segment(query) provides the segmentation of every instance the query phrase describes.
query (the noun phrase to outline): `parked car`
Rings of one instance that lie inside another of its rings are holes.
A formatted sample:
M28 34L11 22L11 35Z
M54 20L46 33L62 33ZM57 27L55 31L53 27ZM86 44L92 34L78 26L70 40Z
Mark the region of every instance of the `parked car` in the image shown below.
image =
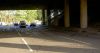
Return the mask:
M20 21L19 25L21 29L22 28L26 28L26 26L27 26L25 21Z
M36 25L36 23L32 23L31 22L30 27L35 27Z
M0 25L8 25L4 22L0 22Z
M18 23L14 23L14 26L18 26L19 24Z

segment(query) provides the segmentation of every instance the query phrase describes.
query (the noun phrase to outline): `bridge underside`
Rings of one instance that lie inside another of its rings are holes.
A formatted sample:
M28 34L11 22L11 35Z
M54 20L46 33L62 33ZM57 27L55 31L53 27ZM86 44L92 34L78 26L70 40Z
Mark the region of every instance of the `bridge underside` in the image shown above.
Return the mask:
M48 9L47 8L52 9L56 8L54 9L63 9L64 1L65 0L0 0L0 9L2 10L6 9L4 10L8 9L6 10L11 9L23 9L21 10L28 9L34 9L40 8L44 8Z
M56 10L60 10L64 13L61 14L64 16L58 16L61 18L56 18L58 17L56 16L53 18L56 19L52 22L51 23L52 19L50 17L48 18L45 17L45 11L43 14L45 18L43 18L43 22L45 23L45 22L49 23L47 25L63 26L64 27L71 27L75 26L73 27L87 28L87 27L92 25L92 26L96 24L94 23L98 23L98 27L100 24L100 20L98 12L99 14L99 10L100 12L98 5L99 7L98 3L99 4L97 0L87 0L89 1L85 0L0 0L0 10L22 10L35 9L39 9L46 10L47 17L51 15L51 13L52 9L54 13L58 11ZM45 20L46 19L48 20Z

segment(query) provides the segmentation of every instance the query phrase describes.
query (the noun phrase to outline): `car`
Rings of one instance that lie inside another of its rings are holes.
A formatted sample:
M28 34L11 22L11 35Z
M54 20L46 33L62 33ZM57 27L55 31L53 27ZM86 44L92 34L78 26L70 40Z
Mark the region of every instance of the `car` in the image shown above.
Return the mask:
M27 26L25 21L20 21L19 26L21 28L26 28L26 26Z
M19 24L18 23L14 23L14 26L18 26Z
M4 22L0 22L0 25L8 25Z
M32 23L31 22L30 27L35 27L36 25L36 23Z

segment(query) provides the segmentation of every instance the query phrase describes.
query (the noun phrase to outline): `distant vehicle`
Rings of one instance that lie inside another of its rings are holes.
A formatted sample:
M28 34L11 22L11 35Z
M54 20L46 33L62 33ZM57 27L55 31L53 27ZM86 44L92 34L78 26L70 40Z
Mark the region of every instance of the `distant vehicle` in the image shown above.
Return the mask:
M36 23L32 23L31 22L30 27L32 27L36 26Z
M27 26L25 21L20 21L19 25L21 29L22 28L26 28L26 26Z
M0 22L0 25L8 25L4 22Z
M14 23L14 26L18 26L19 24L18 23Z
M36 26L38 26L42 24L42 21L36 20L35 20L32 22L36 24Z

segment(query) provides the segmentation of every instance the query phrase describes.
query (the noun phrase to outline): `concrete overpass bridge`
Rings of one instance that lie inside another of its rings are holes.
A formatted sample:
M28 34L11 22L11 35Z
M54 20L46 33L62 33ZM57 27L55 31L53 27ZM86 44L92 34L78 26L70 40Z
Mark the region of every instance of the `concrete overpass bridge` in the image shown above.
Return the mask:
M12 28L14 29L13 31L1 32L0 33L0 52L3 53L100 53L100 42L100 31L96 32L88 32L82 31L84 32L68 31L60 31L60 28L56 29L57 28L49 29L43 29L35 28L30 31L29 29L29 32L26 28L24 29L16 28ZM98 28L100 28L100 21L99 14L96 12L100 12L99 11L98 5L100 3L96 0L0 0L0 10L20 10L41 9L42 11L43 19L42 17L43 23L44 25L60 27L60 26L64 28L64 27L68 29L71 27L77 27L81 29L88 29L88 27L92 26L96 24L97 24ZM54 17L50 16L52 15L53 12ZM8 30L10 30L9 27ZM22 30L22 32L19 31Z
M99 4L98 1L94 0L87 0L89 1L85 0L27 0L29 1L25 0L19 0L21 1L17 0L1 0L0 3L0 9L3 10L18 10L23 9L21 10L30 9L39 9L43 10L43 21L44 25L46 23L48 23L48 25L52 25L52 22L51 24L52 21L50 20L52 20L50 16L53 12L54 13L54 17L58 17L56 15L59 10L64 13L61 14L64 16L59 16L62 18L55 18L55 21L53 23L56 23L54 24L53 25L58 25L58 26L60 25L64 27L78 26L80 28L87 28L91 25L93 24L91 23L95 23L95 22L100 23L100 22L99 22L100 18L97 18L100 16L96 13L99 12L98 5Z

